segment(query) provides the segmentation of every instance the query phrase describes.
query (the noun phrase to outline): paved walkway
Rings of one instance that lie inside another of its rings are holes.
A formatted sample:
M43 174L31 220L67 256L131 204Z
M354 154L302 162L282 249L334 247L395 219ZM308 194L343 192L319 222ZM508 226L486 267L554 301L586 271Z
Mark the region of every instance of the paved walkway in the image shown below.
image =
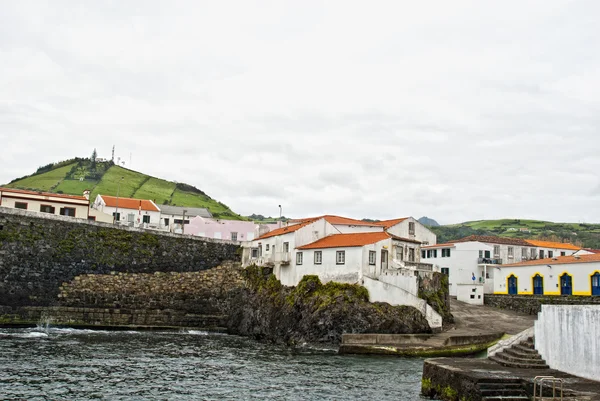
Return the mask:
M518 313L513 311L503 310L491 307L471 305L451 299L451 312L455 319L455 324L449 327L446 332L454 335L469 334L471 335L485 333L502 332L512 335L517 334L533 326L537 316Z

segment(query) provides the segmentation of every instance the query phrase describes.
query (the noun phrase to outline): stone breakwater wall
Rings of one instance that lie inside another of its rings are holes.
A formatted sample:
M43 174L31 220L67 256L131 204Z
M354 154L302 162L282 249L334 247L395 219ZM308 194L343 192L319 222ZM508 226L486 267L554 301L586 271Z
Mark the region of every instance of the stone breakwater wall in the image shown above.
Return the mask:
M118 273L197 272L211 269L227 261L238 261L242 258L239 244L234 242L178 235L110 225L61 216L54 216L14 209L0 208L0 305L15 307L30 306L49 306L56 305L61 284L72 281L76 276Z
M520 295L486 294L484 300L485 305L503 309L511 310L532 315L538 314L541 310L541 305L600 305L600 297L572 296L556 296Z
M188 313L218 314L223 312L220 305L227 297L230 291L243 286L243 280L240 274L240 265L229 262L215 268L200 272L187 272L183 273L171 272L141 273L115 273L107 275L97 275L89 274L75 277L72 281L62 284L58 297L60 305L81 308L146 309L150 310L165 309L184 311Z

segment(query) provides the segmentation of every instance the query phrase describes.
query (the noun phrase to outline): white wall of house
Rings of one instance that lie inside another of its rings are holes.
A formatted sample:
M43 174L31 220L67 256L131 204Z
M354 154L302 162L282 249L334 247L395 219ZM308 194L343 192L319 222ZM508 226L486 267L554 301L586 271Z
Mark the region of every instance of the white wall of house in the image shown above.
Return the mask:
M295 236L294 242L296 247L300 247L304 245L312 243L320 239L330 235L339 233L333 226L324 219L319 219L299 229L294 232Z
M384 302L393 305L403 305L412 306L419 310L424 316L432 329L441 329L442 325L442 317L429 305L422 299L392 284L372 279L368 277L363 277L363 285L369 292L369 298L370 302Z
M508 277L514 275L517 279L518 294L526 295L530 295L534 293L533 286L533 277L538 274L543 277L543 281L544 295L561 295L560 276L566 273L572 276L572 295L577 295L588 296L592 295L592 290L591 283L593 274L600 271L600 262L579 263L567 264L557 264L553 265L551 263L531 266L495 266L496 272L494 283L494 293L499 294L508 294Z
M435 245L437 242L437 236L430 230L411 216L403 221L389 228L387 231L389 233L396 236L405 238L414 239L421 242L423 246L428 245ZM410 223L414 223L415 231L414 235L409 232Z
M120 219L118 223L127 225L132 222L136 226L143 224L143 216L149 216L150 220L148 224L150 226L154 226L159 227L160 223L161 214L157 211L153 211L141 210L141 212L137 209L130 209L118 207L118 211ZM117 208L103 205L101 211L112 216L117 210Z
M96 209L90 208L89 211L89 217L93 217L93 220L98 222L109 223L113 223L113 216Z
M281 270L282 284L290 286L295 286L306 275L317 275L323 283L331 281L346 283L358 283L361 277L363 251L362 247L344 247L342 248L330 248L310 250L298 250L294 251L292 260L289 267L282 266ZM337 264L336 257L338 251L344 252L345 256L345 260L343 264ZM315 264L315 251L322 251L322 264ZM297 254L302 252L302 265L297 265Z
M537 247L538 258L550 258L560 256L568 256L572 255L578 251L576 251L571 249L567 249L554 247ZM543 251L543 255L540 255L540 250Z
M550 368L558 370L589 379L600 381L600 335L600 306L584 305L542 305L542 309L535 324L535 346Z
M483 284L457 284L457 300L463 302L474 305L484 305L484 288Z
M0 206L11 208L16 208L16 203L26 204L26 209L22 209L25 210L35 212L41 212L43 206L45 211L47 206L54 208L54 213L49 214L60 215L63 208L69 208L74 209L75 218L87 219L89 204L84 200L79 201L66 198L55 197L43 195L24 194L7 192L7 193L2 192L0 199Z
M378 276L378 280L385 283L391 284L406 291L411 294L418 295L418 279L413 270L402 269L397 270L388 270L384 271Z

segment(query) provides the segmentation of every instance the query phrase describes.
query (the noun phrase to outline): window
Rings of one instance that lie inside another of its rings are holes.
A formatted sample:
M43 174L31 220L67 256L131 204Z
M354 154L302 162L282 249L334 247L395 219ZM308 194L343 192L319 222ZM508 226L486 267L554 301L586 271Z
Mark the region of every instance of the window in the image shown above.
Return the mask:
M527 248L522 248L522 259L527 259L528 255L528 251Z
M252 248L252 258L258 258L258 248Z
M238 239L238 233L236 232L232 232L231 235L231 240L233 241L237 241Z
M265 251L269 251L270 247L269 243L268 245L267 243L265 246Z
M404 249L403 246L399 246L397 247L396 248L396 259L400 261L404 260L403 259L403 253Z
M135 215L134 213L131 213L127 214L127 221L131 223L134 223L135 219Z
M54 214L55 212L55 207L48 205L41 205L40 208L40 212Z
M432 257L432 250L427 250L427 256L425 257L430 258Z
M514 258L514 247L509 246L508 249L508 258Z
M174 219L174 224L177 224L181 225L183 220L181 219ZM182 223L184 224L188 224L191 222L188 220L186 220Z
M479 258L483 258L484 257L483 254L483 250L479 250Z
M284 242L283 245L283 252L285 253L289 252L289 242Z
M426 257L426 250L422 250L422 258L425 259Z
M548 251L548 256L549 258L553 258L553 251Z
M77 209L68 207L62 207L64 208L60 208L59 214L65 216L69 216L74 217Z
M449 275L449 268L447 267L442 267L441 269L441 273L447 275Z
M164 218L164 224L165 226L169 226L169 218Z
M500 255L500 246L498 245L494 245L494 257L499 257Z
M340 265L341 264L345 264L345 251L337 251L336 254L336 264Z
M415 223L413 222L409 222L409 235L415 235Z
M486 250L484 253L486 259L489 259L491 257L490 253L491 252Z
M566 251L565 253L564 251L559 254L562 256L566 256Z
M531 259L535 259L537 255L536 254L536 250L535 248L531 248L530 251L530 255Z
M117 213L113 212L112 215L113 215L113 219L117 221L120 221L120 213Z
M142 221L144 222L142 223L146 223L149 224L150 222L150 216L148 215L144 215Z
M28 204L24 202L15 202L15 208L20 209L27 210Z
M322 265L322 251L315 251L314 254L314 264L320 265L321 263Z
M540 259L544 259L545 254L544 251L545 250L539 250L539 257Z
M96 221L96 216L88 216L87 219L89 221Z
M437 249L434 249L433 252L433 257L435 258L439 257L437 255Z
M443 248L442 251L442 255L440 256L445 257L450 257L451 255L451 249L449 248Z
M409 248L409 253L408 257L410 262L414 262L415 260L415 249L413 248Z
M369 265L375 265L376 263L376 251L369 251Z
M302 265L303 259L303 252L297 252L296 255L296 265Z

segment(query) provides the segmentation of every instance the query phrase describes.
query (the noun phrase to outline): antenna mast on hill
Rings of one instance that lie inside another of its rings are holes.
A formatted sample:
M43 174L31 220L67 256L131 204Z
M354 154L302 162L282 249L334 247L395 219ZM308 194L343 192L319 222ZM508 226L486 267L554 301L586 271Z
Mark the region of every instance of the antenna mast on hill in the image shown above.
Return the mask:
M111 160L114 164L114 157L115 149L115 145L113 145L112 150L112 156Z

